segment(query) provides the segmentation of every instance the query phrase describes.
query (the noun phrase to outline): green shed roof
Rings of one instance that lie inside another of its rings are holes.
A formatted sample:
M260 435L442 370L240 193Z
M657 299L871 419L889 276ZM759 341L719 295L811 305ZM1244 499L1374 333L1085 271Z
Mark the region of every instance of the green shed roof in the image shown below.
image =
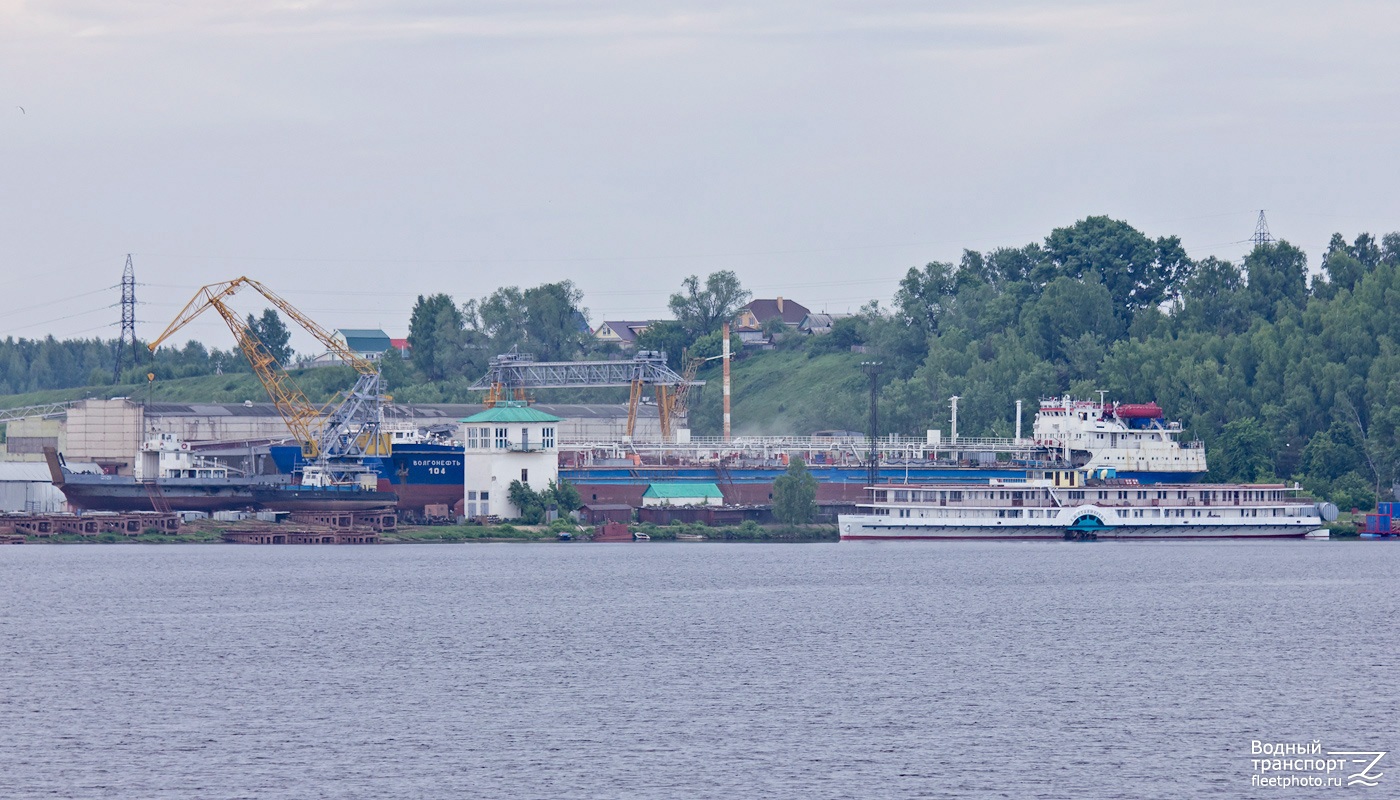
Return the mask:
M722 499L723 495L716 483L652 483L644 493L644 497L669 499L676 498L711 497Z
M392 346L391 338L380 329L337 329L346 343L346 347L354 352L384 352Z
M461 420L466 423L485 423L490 422L511 423L558 422L562 419L530 407L517 401L508 401Z

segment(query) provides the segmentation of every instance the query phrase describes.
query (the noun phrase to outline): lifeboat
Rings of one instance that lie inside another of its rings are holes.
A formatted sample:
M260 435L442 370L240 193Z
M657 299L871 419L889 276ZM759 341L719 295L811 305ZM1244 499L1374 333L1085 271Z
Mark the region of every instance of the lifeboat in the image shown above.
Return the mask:
M1117 416L1121 419L1145 419L1162 418L1164 414L1163 410L1154 402L1144 404L1127 404L1119 405L1116 410Z

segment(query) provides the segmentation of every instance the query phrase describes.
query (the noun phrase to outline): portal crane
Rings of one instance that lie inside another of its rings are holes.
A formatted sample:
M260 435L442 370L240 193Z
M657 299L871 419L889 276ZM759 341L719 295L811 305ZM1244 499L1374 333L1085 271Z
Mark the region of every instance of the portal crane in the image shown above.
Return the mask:
M209 308L216 310L234 334L239 346L289 429L301 444L303 458L314 463L331 484L354 480L365 469L362 460L365 455L378 454L384 450L379 434L383 403L378 367L350 350L345 344L263 284L244 276L229 281L203 286L164 331L148 347L152 351ZM346 397L333 405L316 407L239 315L226 302L244 287L250 287L321 342L328 350L355 369L359 376Z

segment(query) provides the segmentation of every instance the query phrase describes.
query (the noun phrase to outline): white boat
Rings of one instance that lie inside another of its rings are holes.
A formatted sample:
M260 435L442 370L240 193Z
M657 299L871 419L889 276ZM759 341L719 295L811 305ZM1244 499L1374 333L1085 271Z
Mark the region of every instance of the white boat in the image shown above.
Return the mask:
M841 540L1072 539L1146 539L1302 537L1336 518L1337 508L1329 503L1316 503L1283 484L1141 484L1136 481L1109 477L1090 478L1091 473L1067 470L1037 471L1025 480L992 480L984 484L883 484L867 488L867 502L858 505L858 514L838 516Z

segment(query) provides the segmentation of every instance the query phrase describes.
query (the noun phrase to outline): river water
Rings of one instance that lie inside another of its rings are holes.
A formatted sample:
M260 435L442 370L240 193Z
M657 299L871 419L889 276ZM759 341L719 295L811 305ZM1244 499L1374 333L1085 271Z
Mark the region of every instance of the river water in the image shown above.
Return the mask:
M1391 750L1377 798L1400 788L1400 647L1400 544L1285 541L1187 543L575 544L324 547L190 546L25 546L0 549L0 796L84 798L749 797L1072 797L1333 796L1335 789L1251 789L1251 742L1320 742L1325 749Z

